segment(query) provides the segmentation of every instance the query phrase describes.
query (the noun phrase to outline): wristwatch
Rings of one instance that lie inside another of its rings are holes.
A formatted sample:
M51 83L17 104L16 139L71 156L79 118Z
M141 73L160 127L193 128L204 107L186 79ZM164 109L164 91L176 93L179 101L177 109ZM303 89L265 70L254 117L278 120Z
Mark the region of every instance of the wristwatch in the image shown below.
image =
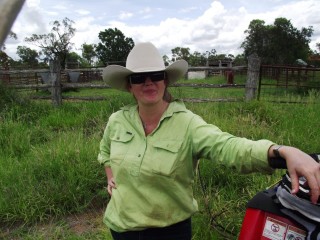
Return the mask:
M283 145L277 145L273 150L273 152L276 158L277 157L281 157L280 154L279 150L282 146L283 148Z

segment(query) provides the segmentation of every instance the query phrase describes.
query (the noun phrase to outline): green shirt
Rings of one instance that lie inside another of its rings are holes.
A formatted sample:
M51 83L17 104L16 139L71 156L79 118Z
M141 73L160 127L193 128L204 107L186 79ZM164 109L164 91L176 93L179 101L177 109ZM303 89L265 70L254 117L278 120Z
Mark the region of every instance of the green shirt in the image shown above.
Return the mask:
M267 160L267 153L269 148L273 143L267 140L254 141L237 137L222 131L214 125L208 124L200 117L188 110L182 102L176 101L170 103L163 115L156 129L146 137L137 109L137 105L130 105L111 115L100 144L99 162L111 167L117 188L113 189L113 193L104 216L104 221L108 227L119 232L134 230L140 230L152 227L164 227L186 219L193 215L198 209L197 203L193 196L193 186L195 170L198 159L203 158L220 162L243 173L256 171L265 172L272 172Z

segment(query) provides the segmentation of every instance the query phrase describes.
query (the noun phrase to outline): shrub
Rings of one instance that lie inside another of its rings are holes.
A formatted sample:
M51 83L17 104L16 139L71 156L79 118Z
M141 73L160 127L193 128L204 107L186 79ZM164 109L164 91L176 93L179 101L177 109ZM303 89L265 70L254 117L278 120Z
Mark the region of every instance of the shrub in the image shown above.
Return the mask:
M0 114L11 106L15 104L20 105L28 103L27 99L20 94L14 89L9 86L4 84L1 81L0 83Z

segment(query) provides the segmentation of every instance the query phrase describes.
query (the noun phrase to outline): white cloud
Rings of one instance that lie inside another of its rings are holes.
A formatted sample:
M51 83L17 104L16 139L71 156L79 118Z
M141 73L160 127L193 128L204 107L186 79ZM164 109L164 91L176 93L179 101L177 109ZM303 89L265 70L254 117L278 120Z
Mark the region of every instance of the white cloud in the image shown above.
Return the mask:
M144 20L151 19L153 16L152 11L150 7L145 7L147 8L143 8L143 9L137 12L139 13L135 15L140 17L142 17L140 18Z
M77 20L74 24L74 26L76 30L76 35L79 32L90 32L92 28L95 24L94 23L94 17L90 16L86 16L88 17L83 17Z
M179 10L179 12L186 13L192 12L193 11L197 9L197 7L190 7L188 8L183 8Z
M310 46L315 49L315 43L320 41L320 16L319 12L320 6L320 0L293 1L289 0L249 0L235 2L231 0L199 1L196 6L188 0L179 4L172 4L170 8L160 7L162 3L151 1L144 5L131 4L131 1L125 2L110 2L103 3L93 0L88 2L80 1L73 5L72 1L50 0L27 0L12 30L18 34L18 40L7 39L6 45L9 56L14 55L17 45L27 45L22 39L33 34L48 33L51 27L50 22L67 17L75 22L76 36L72 39L78 49L85 42L89 44L99 42L98 33L106 29L118 27L127 37L131 37L136 42L151 41L165 54L170 54L173 47L189 47L191 52L203 52L216 49L218 53L230 53L235 55L243 51L239 48L245 37L244 31L248 28L250 21L257 19L264 20L266 24L273 24L276 17L283 17L289 19L295 28L314 26L314 32ZM96 3L100 7L96 8L91 7Z
M74 11L80 15L89 15L90 13L90 11L83 9L79 9Z
M59 11L64 11L70 9L69 7L64 5L65 4L56 4L58 5L54 5L52 8Z
M30 0L26 1L25 5L26 5L31 8L38 7L40 4L40 0Z
M149 14L151 12L151 8L149 7L145 7L147 8L143 8L143 9L139 11L139 14Z
M119 16L119 19L122 20L128 19L132 17L133 15L133 13L129 12L121 12Z

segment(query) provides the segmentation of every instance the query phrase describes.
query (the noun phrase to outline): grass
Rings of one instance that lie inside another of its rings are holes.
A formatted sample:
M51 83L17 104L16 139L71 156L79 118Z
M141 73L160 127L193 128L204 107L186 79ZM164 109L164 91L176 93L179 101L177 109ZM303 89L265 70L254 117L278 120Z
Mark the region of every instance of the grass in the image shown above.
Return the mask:
M185 87L170 87L170 91L175 97L180 98L193 98L201 96L201 98L221 98L230 96L239 98L243 98L244 92L244 88L207 88ZM70 89L64 92L62 96L75 97L89 97L96 96L105 97L109 99L115 98L119 95L119 91L112 89L87 89L84 88L80 89ZM225 84L226 82L225 78L221 77L212 77L205 80L196 79L192 81L188 80L179 81L179 83L185 83L208 84ZM50 93L47 91L32 91L32 94L36 96L50 96ZM244 84L245 80L245 76L239 75L235 80L236 84L240 85ZM97 84L101 84L101 82L94 82Z
M110 97L108 101L84 102L65 101L60 108L53 107L49 101L30 101L12 90L0 85L0 218L0 238L9 239L111 239L109 232L102 222L102 214L108 199L106 191L106 179L103 169L96 160L99 144L108 116L122 106L132 101L132 97L126 93L121 93L110 90L79 90L79 92L67 92L71 95L102 95ZM304 104L300 95L291 94L300 104L278 104L266 101L207 103L186 103L187 107L204 118L207 122L217 125L223 130L238 136L254 139L266 138L281 144L292 145L311 153L319 151L317 131L320 127L319 93L311 90L304 98ZM279 179L283 171L279 170L271 176L258 173L246 175L238 174L211 161L202 159L200 166L201 175L205 189L203 189L199 177L194 186L195 196L199 203L200 211L193 218L193 239L235 239L240 230L246 203L258 192L271 185ZM215 96L238 96L244 89L214 89L170 88L176 97ZM226 228L232 235L225 234L220 226ZM212 219L214 214L213 225L208 224ZM69 216L78 216L71 221ZM84 229L80 230L76 228L80 225ZM224 80L218 79L216 84ZM79 221L83 224L74 224ZM215 79L209 80L214 83Z

